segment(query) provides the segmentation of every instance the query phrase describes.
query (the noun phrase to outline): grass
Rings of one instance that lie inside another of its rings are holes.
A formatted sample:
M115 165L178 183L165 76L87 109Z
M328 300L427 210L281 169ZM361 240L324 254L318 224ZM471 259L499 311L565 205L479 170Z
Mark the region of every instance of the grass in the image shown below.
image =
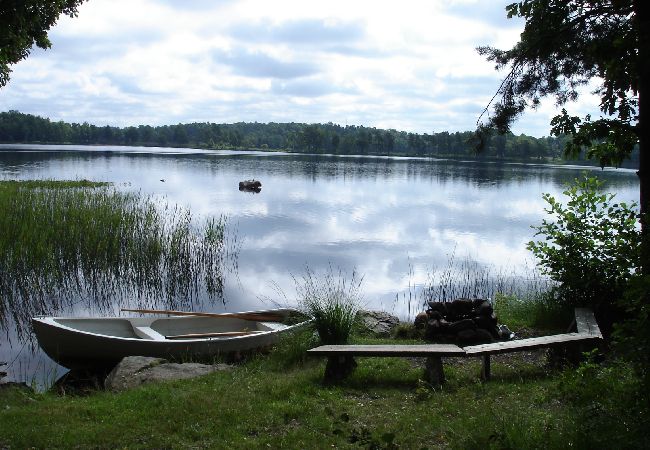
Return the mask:
M300 279L294 279L299 300L299 308L312 319L321 343L326 345L333 344L346 344L355 323L361 300L361 289L362 279L354 271L348 279L340 270L336 274L330 265L329 270L321 277L317 277L308 267Z
M541 293L534 299L521 299L513 295L505 295L497 293L494 299L494 308L500 323L504 323L513 328L531 327L541 331L566 331L566 328L573 318L573 308L569 305L565 305L554 299L551 293Z
M7 389L0 392L0 447L23 448L106 448L398 448L609 448L623 441L631 448L643 444L641 428L647 416L636 416L637 410L625 410L634 394L635 380L625 368L588 366L584 369L555 372L514 356L506 362L493 362L493 382L479 382L479 360L464 360L462 365L446 359L447 385L437 391L421 381L422 369L406 359L390 358L360 358L358 368L346 381L334 386L321 385L324 361L295 357L293 342L303 347L314 337L307 331L295 341L286 341L268 356L261 356L229 372L218 373L197 379L144 386L121 394L99 393L85 397L66 397Z
M234 254L227 246L225 236L226 218L210 218L198 225L188 210L158 201L138 193L121 192L106 183L43 180L39 181L0 181L0 311L0 326L10 316L17 325L19 337L29 336L29 318L70 308L78 302L84 302L88 309L110 310L115 303L134 302L143 307L162 300L170 308L189 305L200 295L222 300L224 272L227 258Z

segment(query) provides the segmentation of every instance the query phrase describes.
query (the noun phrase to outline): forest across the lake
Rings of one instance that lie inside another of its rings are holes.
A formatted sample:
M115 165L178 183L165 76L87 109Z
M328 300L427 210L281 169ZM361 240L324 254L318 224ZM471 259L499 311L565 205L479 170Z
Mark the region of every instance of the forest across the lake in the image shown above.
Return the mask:
M382 129L352 125L327 124L238 122L220 124L207 122L157 126L143 125L123 127L102 126L86 123L68 123L14 111L0 112L0 143L23 143L189 147L211 149L250 149L314 153L368 155L409 156L506 161L556 161L562 158L566 141L565 136L536 138L531 136L509 134L490 136L481 153L477 153L474 131L453 132L445 131L420 134L392 129ZM624 165L631 167L638 167L638 148ZM579 162L583 164L595 164L582 152L577 159L569 162Z

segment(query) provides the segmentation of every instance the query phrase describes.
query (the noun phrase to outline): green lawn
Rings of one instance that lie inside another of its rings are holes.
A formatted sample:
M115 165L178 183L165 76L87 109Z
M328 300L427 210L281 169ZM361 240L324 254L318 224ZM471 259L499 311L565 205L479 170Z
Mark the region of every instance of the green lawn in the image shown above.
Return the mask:
M122 394L101 392L85 397L61 396L6 389L0 392L0 446L50 448L353 448L605 448L618 443L622 432L633 448L646 418L628 410L634 398L635 379L623 368L589 365L577 370L551 371L536 359L516 355L493 362L493 381L479 382L479 360L445 360L448 383L442 388L434 389L422 381L422 370L417 361L395 358L367 358L358 360L359 366L349 379L339 385L323 386L324 361L297 358L306 339L298 339L294 346L287 342L269 356L254 359L230 372L218 373L195 380L144 386Z

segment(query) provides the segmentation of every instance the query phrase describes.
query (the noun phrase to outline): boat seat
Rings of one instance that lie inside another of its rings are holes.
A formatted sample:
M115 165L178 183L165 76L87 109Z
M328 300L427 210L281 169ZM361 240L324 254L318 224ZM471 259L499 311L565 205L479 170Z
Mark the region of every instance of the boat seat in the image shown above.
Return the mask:
M165 337L150 327L146 326L133 326L134 331L139 337L143 339L154 340L165 340Z

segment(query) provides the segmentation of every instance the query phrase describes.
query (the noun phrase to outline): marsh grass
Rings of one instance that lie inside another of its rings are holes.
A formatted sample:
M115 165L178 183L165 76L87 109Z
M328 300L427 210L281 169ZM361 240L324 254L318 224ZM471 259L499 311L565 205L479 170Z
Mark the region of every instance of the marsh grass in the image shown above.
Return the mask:
M343 344L347 342L356 320L357 313L361 303L361 287L363 279L354 270L349 277L340 270L336 271L330 266L322 276L318 276L307 267L304 274L299 278L294 277L299 307L303 312L313 319L313 325L317 331L322 344Z
M87 309L109 310L124 298L143 306L152 301L163 301L172 308L190 304L200 295L223 301L224 275L228 258L236 259L236 249L228 245L225 233L226 221L224 217L207 219L197 226L188 210L160 202L139 193L122 192L107 184L82 181L4 181L0 182L0 303L0 326L10 316L17 325L19 339L29 332L27 328L31 317L71 307L82 301Z

